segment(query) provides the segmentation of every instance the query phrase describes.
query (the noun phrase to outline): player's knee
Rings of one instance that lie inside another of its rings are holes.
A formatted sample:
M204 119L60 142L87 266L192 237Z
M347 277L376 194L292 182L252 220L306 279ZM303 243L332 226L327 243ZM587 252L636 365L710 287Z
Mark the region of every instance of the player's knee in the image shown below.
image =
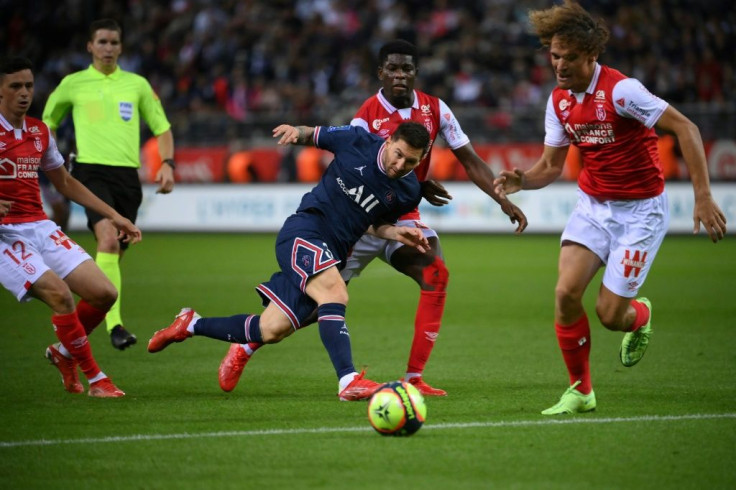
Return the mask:
M110 281L105 278L105 280L98 281L90 291L81 295L84 300L92 306L103 311L108 311L111 309L118 297L118 292L114 285Z
M445 291L449 282L449 272L443 260L439 257L435 257L434 261L422 270L422 277L423 283L434 291L442 292Z
M563 313L568 312L572 309L577 310L581 307L582 301L582 295L577 291L570 288L563 284L557 284L555 291L556 309Z
M98 308L104 311L108 311L113 306L116 301L118 297L118 292L116 288L111 284L109 284L99 290L97 302L100 306Z
M75 307L74 299L69 288L60 287L48 290L45 294L44 297L45 302L50 306L53 311L61 313L70 313L74 311Z
M342 304L348 306L349 296L346 288L341 288L343 289L338 289L333 293L332 298L329 302L332 303L337 303Z

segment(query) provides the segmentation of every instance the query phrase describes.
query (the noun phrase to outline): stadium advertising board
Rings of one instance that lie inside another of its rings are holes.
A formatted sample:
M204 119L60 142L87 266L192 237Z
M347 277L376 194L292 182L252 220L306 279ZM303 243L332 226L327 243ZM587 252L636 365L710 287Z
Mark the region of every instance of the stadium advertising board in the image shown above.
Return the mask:
M283 222L297 207L303 194L312 188L310 184L284 184L236 185L232 184L184 185L179 184L173 193L167 195L155 194L156 186L144 185L144 197L137 223L143 231L260 232L274 232L279 230ZM454 198L448 206L434 207L423 201L420 207L424 222L441 232L482 233L511 233L514 229L496 203L471 183L449 183L445 185ZM576 184L559 182L544 189L514 194L511 199L527 214L529 225L526 233L560 233L577 200ZM671 219L669 231L673 233L688 233L692 231L693 194L690 183L667 183ZM729 221L731 235L736 227L736 184L717 183L712 185L713 195ZM86 229L86 219L81 208L74 204L70 224L72 230Z

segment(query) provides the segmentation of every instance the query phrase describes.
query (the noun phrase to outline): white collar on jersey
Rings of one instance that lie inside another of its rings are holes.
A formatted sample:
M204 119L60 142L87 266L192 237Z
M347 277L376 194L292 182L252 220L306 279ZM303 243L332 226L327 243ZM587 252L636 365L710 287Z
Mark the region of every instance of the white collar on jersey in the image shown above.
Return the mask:
M7 120L1 113L0 116L0 126L7 131L10 131L16 129ZM27 132L27 127L25 118L24 117L22 129L25 132Z
M593 76L589 85L586 89L584 93L593 94L599 78L601 70L601 65L596 61ZM571 90L567 90L572 96L577 94Z
M385 175L386 173L385 168L382 161L382 156L384 153L386 149L386 144L385 141L379 150L377 157L377 165L380 171Z
M387 112L393 113L400 109L395 108L383 94L383 90L382 88L378 90L377 96L378 100ZM419 109L418 97L416 92L414 89L413 94L413 100L412 109Z

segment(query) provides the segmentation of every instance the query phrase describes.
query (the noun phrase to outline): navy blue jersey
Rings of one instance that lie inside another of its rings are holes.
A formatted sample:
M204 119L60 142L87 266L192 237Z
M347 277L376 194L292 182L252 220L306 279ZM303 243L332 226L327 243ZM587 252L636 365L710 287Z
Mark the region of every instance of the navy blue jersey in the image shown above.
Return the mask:
M387 176L382 166L381 159L385 146L385 140L358 127L349 126L331 127L316 126L314 136L315 146L332 152L335 156L316 187L304 195L297 212L316 208L323 216L335 252L341 259L372 224L393 223L402 215L417 207L421 199L420 185L415 174L411 172L399 179L392 179Z

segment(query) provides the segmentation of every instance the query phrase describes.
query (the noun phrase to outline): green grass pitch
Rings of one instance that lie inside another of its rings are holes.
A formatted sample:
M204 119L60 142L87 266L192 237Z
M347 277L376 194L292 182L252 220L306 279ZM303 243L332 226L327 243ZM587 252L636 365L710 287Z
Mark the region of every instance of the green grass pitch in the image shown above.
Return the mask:
M157 354L147 354L146 343L154 331L169 324L182 305L210 317L262 310L253 287L274 272L273 235L149 234L123 258L123 314L128 328L138 335L139 343L125 352L115 351L101 327L89 338L100 365L128 395L120 400L103 400L64 393L57 371L42 357L46 346L55 341L47 308L37 300L20 306L5 290L0 293L0 414L0 488L228 489L259 488L524 489L736 489L736 243L731 236L715 246L704 236L667 236L642 292L654 302L654 332L648 353L639 365L625 369L617 359L621 335L603 329L593 315L600 274L585 296L593 333L591 362L598 411L573 417L547 418L538 413L555 402L567 386L567 377L557 345L552 322L558 246L558 236L446 235L441 239L452 276L443 327L424 377L450 393L446 399L430 398L425 426L411 438L380 437L369 426L364 402L340 403L336 396L336 379L315 327L306 328L279 344L262 348L248 365L239 386L230 394L219 391L216 371L228 345L197 336ZM370 378L389 382L403 375L408 354L418 290L409 279L376 261L350 287L348 318L356 366L366 367ZM71 233L89 251L95 248L89 233Z

